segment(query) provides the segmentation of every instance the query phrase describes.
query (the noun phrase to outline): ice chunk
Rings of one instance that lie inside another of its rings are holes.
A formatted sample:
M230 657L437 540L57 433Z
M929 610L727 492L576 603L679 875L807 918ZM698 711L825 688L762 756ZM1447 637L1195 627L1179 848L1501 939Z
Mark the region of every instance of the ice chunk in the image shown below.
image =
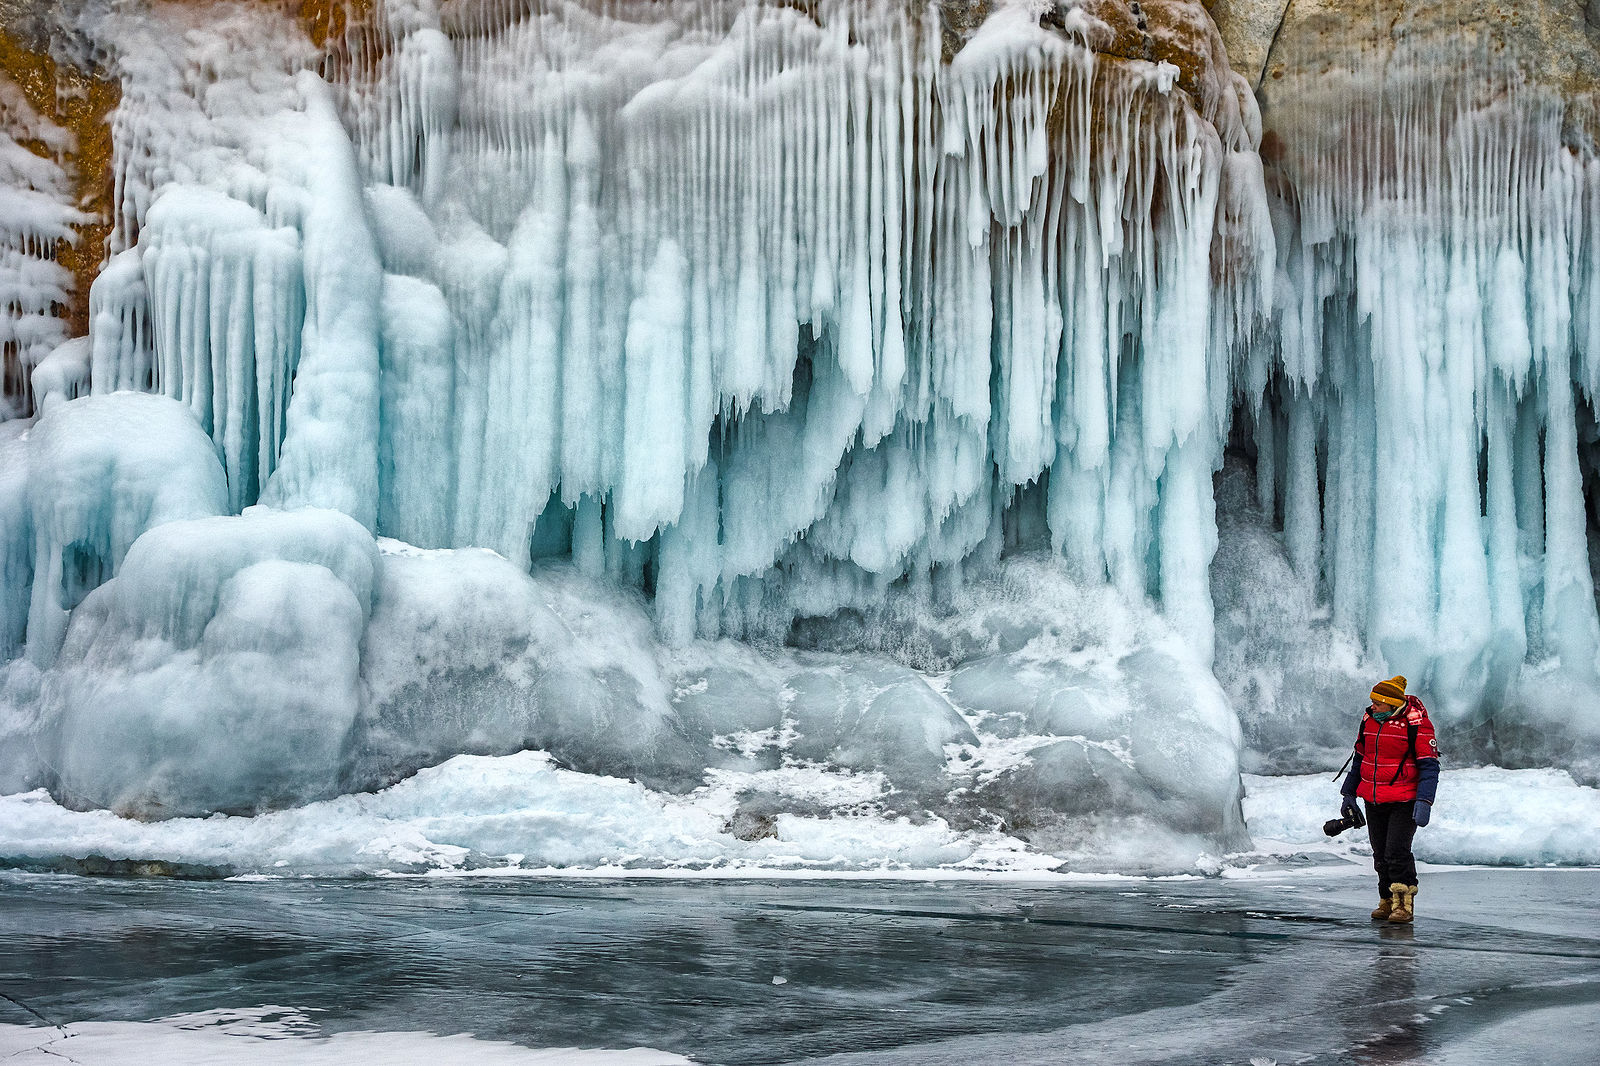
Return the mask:
M138 536L163 523L226 512L227 486L213 446L188 409L168 398L135 393L117 393L52 403L27 435L28 509L34 540L32 595L27 627L28 655L42 667L52 662L66 629L67 613L87 594L116 573Z
M251 512L244 516L173 522L156 528L135 543L117 577L92 595L76 610L60 657L41 687L38 741L58 795L75 806L105 807L145 817L267 808L336 792L349 734L363 705L359 674L361 638L372 597L377 550L358 524L338 512Z
M987 716L978 728L1024 756L1018 761L978 775L971 801L1001 815L1026 840L1079 866L1096 861L1095 849L1114 845L1120 832L1143 836L1126 825L1158 826L1171 833L1168 846L1185 846L1198 856L1218 841L1235 848L1246 840L1238 811L1238 727L1225 698L1206 672L1187 658L1144 647L1118 659L1106 659L1095 649L1064 650L1056 640L1043 636L1016 653L967 663L949 678L950 699ZM1106 864L1139 864L1135 856L1114 848L1119 858Z
M279 560L309 564L330 571L354 596L363 623L372 610L377 567L377 548L357 523L340 512L310 509L283 513L259 506L239 515L169 523L155 528L135 542L129 553L132 563L112 596L112 619L119 627L143 636L158 637L182 647L192 646L207 629L222 595L221 588L237 571L260 562Z
M861 770L878 770L897 788L916 797L922 805L934 804L953 784L946 775L946 745L976 744L977 738L955 707L913 672L900 665L868 659L812 663L794 674L787 683L795 694L786 712L799 736L790 749L794 757Z
M89 392L91 346L87 336L67 341L57 347L34 367L31 378L36 405L41 409L52 399L74 399Z
M535 746L586 772L619 774L673 787L697 785L703 762L683 739L659 664L649 619L636 599L554 569L541 570L537 581L492 552L477 550L421 552L386 541L376 607L363 647L362 670L372 707L355 739L346 779L363 788L385 783L463 752L500 755Z

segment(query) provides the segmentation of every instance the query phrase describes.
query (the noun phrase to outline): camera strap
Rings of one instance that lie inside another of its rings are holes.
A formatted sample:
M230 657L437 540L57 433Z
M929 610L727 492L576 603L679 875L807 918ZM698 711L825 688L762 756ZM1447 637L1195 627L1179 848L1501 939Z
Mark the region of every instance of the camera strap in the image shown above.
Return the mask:
M1355 752L1353 749L1350 755L1345 762L1333 776L1332 780L1337 781L1346 771L1355 757Z

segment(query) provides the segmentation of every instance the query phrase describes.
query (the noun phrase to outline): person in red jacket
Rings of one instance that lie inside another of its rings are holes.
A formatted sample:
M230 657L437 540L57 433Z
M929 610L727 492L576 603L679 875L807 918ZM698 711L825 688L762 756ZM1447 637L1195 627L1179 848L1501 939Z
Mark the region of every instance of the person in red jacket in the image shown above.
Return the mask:
M1373 920L1412 922L1418 881L1412 846L1415 829L1428 824L1436 795L1440 764L1436 734L1421 700L1405 693L1406 677L1397 676L1374 686L1355 745L1352 766L1341 787L1341 815L1355 813L1357 797L1363 801L1382 903L1372 913Z

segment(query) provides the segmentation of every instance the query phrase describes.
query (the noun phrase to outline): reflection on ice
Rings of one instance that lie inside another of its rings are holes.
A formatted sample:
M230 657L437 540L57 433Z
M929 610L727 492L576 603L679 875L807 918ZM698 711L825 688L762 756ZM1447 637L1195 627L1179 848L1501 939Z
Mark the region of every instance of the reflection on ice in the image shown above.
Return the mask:
M65 1061L86 1066L123 1066L130 1063L181 1063L190 1066L338 1066L359 1062L399 1066L672 1066L691 1061L679 1055L642 1048L608 1051L567 1048L531 1049L504 1041L476 1039L469 1035L440 1036L425 1032L346 1032L322 1034L313 1014L291 1007L261 1006L241 1009L222 1009L175 1015L148 1022L75 1021L45 1026L0 1024L0 1060L19 1066L45 1066Z

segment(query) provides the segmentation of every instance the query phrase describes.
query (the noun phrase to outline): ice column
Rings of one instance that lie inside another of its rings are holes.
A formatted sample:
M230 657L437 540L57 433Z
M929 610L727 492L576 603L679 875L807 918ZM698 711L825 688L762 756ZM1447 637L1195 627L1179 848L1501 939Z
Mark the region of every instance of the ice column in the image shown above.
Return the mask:
M302 182L307 194L302 222L305 319L279 463L262 493L262 502L279 507L314 506L343 511L370 529L377 527L379 398L378 379L380 327L378 313L384 279L351 144L340 122L326 83L312 72L301 72L295 80L305 104Z

